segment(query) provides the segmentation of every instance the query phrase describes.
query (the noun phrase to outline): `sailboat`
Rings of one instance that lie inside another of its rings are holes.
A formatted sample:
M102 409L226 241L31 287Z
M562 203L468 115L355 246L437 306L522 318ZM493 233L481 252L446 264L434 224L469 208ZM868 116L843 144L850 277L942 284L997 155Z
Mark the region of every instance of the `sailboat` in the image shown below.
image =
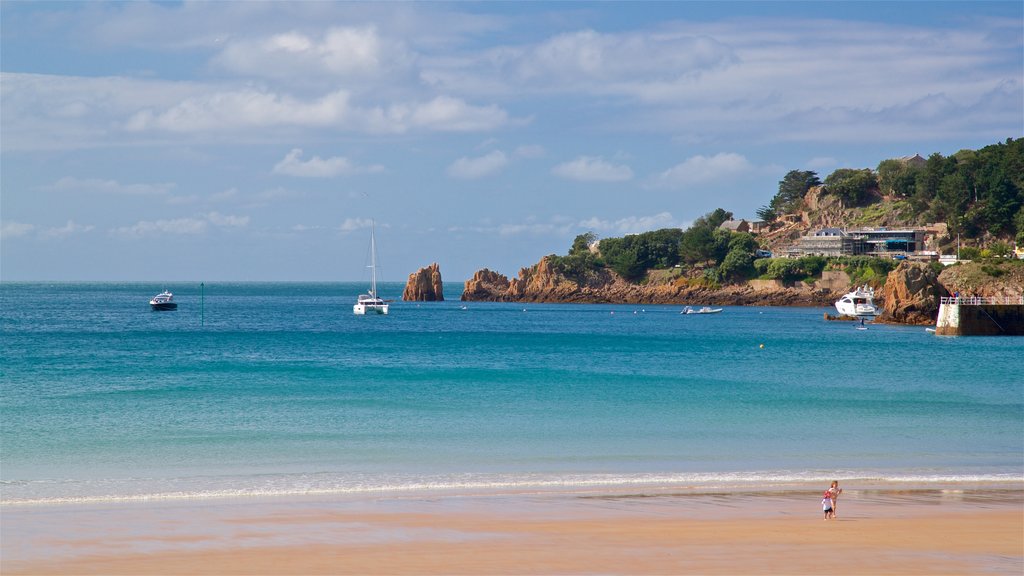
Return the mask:
M389 306L386 301L378 297L377 293L375 233L374 232L374 223L371 221L371 241L370 245L371 263L369 267L371 270L371 284L369 293L365 294L360 294L357 299L357 303L353 307L354 315L379 314L387 315Z

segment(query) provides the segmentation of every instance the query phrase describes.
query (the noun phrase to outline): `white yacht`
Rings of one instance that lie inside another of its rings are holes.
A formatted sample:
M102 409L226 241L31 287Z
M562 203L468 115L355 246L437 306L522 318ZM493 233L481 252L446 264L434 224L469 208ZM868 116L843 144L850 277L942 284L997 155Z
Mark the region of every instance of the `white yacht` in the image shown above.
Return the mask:
M369 267L371 271L371 284L369 293L365 294L360 294L357 299L357 303L353 305L353 312L355 315L378 314L387 315L389 306L386 301L378 297L376 285L376 255L374 226L371 222L371 238L370 249L371 263Z
M150 303L152 310L156 311L177 310L177 303L173 302L173 294L165 290L165 291L153 297L150 301Z
M840 314L848 316L877 316L880 310L873 302L874 294L874 290L866 285L864 285L842 296L835 304L836 309Z

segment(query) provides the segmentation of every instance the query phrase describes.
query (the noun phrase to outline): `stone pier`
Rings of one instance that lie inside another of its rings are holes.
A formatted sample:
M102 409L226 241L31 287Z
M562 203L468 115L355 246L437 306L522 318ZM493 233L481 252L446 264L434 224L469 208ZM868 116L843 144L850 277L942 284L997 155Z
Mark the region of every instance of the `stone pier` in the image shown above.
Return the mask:
M935 331L937 335L997 335L1024 336L1024 298L981 298L943 297L940 302L939 312Z

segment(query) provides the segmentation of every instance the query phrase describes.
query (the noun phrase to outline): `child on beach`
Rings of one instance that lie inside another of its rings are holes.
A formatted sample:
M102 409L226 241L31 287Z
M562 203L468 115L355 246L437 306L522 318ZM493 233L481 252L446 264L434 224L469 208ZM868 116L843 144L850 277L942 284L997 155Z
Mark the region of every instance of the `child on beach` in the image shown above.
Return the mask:
M835 519L837 508L837 498L842 493L842 489L838 487L838 481L832 481L830 488L826 491L826 495L829 497L831 505L831 518Z
M833 514L833 506L830 491L826 490L823 497L822 502L824 518L822 519L827 520L831 518Z

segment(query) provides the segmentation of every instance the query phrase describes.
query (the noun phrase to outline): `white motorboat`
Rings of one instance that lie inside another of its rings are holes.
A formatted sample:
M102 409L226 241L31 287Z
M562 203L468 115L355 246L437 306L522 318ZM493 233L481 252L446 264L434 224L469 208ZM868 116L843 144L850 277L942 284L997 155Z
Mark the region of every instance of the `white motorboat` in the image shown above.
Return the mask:
M876 316L879 312L879 308L873 302L874 294L874 290L866 285L857 288L841 297L835 304L837 311L841 314L847 316Z
M173 294L165 290L165 291L153 297L150 301L151 308L155 311L162 311L177 310L177 303L173 302Z
M376 252L374 226L371 222L371 233L370 254L371 262L369 266L371 273L371 284L369 293L365 294L360 294L357 299L357 303L353 305L353 312L355 315L378 314L387 315L389 307L388 303L377 296L376 263Z
M690 306L686 306L680 314L711 314L718 313L722 312L723 308L713 308L705 306L698 309L695 309Z

